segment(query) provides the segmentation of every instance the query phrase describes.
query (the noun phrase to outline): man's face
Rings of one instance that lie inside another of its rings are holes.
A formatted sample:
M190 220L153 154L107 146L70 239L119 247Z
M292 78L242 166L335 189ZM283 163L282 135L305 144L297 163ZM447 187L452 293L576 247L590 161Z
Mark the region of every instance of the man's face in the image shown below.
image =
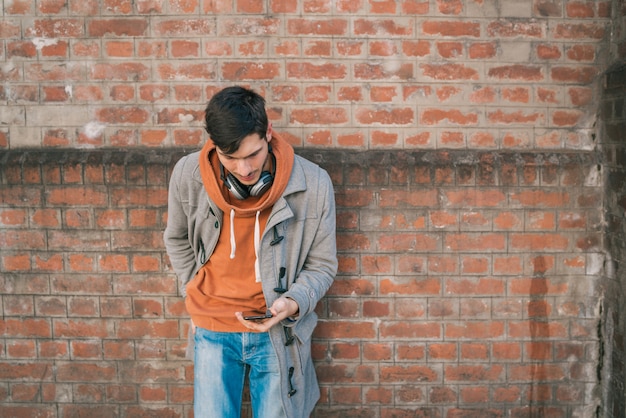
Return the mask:
M268 143L270 137L268 134L268 139L261 138L256 132L244 138L236 152L231 154L225 154L217 146L216 149L219 160L226 170L234 176L241 183L247 186L254 185L259 179L262 172L267 169L269 144Z

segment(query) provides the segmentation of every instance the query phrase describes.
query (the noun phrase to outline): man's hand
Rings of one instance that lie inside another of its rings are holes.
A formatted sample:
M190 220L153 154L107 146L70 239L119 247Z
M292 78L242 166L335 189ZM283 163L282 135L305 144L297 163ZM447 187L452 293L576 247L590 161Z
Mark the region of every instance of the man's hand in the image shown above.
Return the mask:
M243 325L252 330L260 332L265 332L273 326L288 317L295 316L299 311L299 307L295 300L282 296L277 299L269 309L273 316L267 320L261 321L250 321L243 319L243 315L242 312L236 312L235 314L238 319Z

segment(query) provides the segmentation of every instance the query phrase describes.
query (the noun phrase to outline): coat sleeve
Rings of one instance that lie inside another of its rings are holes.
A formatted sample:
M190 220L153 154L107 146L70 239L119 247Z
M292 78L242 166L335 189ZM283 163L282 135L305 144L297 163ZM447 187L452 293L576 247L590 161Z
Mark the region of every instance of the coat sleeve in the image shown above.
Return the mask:
M196 263L196 259L189 235L188 208L188 198L185 193L186 188L183 182L183 172L187 157L183 157L175 166L172 172L168 193L168 209L167 224L164 233L164 244L172 266L179 280L179 289L184 298L186 295L186 285L195 273Z
M334 190L329 176L326 171L320 169L316 176L318 180L317 189L317 203L320 215L314 224L307 228L314 228L313 237L305 257L302 267L289 290L285 295L295 300L299 307L299 317L314 311L318 302L325 294L332 284L337 273L336 234L336 220Z

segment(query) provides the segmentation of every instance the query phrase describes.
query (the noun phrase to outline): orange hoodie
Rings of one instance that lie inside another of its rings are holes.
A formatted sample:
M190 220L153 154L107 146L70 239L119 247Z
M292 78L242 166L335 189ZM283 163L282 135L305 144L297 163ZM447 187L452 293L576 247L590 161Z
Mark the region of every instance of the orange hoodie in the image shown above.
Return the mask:
M290 177L293 165L294 155L293 148L274 133L270 143L275 159L274 179L270 189L260 196L239 200L233 197L221 180L219 162L214 144L209 140L200 152L199 165L201 176L208 196L224 213L219 240L210 258L187 285L186 307L195 325L212 331L223 332L246 332L250 330L240 324L234 314L238 311L254 310L263 312L267 309L256 262L259 243L273 205L282 196Z

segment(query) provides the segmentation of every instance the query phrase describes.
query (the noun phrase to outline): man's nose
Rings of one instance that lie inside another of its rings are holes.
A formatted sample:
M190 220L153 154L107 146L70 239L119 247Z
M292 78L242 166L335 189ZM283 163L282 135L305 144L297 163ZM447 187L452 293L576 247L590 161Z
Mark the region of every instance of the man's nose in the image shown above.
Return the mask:
M242 175L246 175L250 173L251 169L250 163L247 159L237 160L237 170L238 174Z

